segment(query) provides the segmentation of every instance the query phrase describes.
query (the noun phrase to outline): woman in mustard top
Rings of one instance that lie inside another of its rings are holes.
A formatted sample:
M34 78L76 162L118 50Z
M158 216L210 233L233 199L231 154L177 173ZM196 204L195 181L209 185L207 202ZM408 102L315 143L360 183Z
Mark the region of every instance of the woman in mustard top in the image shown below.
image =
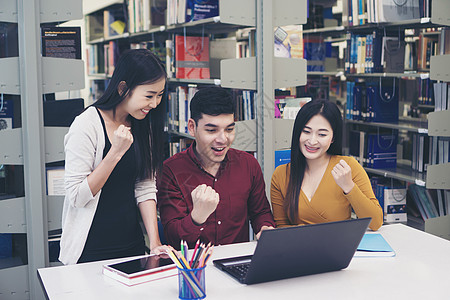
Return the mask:
M342 117L337 105L330 101L314 100L304 105L297 115L294 125L291 146L291 163L276 167L271 182L271 199L274 218L278 227L329 222L350 219L352 209L359 218L368 217L372 218L369 228L376 230L383 224L383 215L382 210L374 194L367 174L360 164L352 157L341 156L342 146Z

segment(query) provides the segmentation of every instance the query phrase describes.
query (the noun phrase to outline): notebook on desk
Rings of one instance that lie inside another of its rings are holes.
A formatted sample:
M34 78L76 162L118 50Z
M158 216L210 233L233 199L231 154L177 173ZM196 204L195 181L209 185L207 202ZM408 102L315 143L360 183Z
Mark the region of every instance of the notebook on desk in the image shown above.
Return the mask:
M244 284L251 284L301 276L345 269L349 264L372 218L362 218L342 221L267 230L263 231L253 255L214 260L214 265Z

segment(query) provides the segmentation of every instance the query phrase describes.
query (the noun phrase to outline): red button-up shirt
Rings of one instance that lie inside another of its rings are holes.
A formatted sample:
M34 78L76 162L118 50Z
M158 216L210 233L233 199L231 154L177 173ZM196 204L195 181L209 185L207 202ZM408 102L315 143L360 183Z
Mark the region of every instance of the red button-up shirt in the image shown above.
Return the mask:
M158 192L157 197L160 216L168 243L179 250L181 240L186 240L190 247L193 247L198 239L204 242L217 245L249 241L249 231L248 220L250 220L255 233L258 233L263 225L276 227L265 191L265 185L260 166L253 156L245 152L233 149L229 150L215 177L205 171L201 166L195 154L195 143L186 150L171 157L164 162L162 174L157 178L157 184ZM205 223L198 225L194 223L191 217L193 206L191 195L192 190L202 184L210 185L219 195L221 199L216 209L208 218Z

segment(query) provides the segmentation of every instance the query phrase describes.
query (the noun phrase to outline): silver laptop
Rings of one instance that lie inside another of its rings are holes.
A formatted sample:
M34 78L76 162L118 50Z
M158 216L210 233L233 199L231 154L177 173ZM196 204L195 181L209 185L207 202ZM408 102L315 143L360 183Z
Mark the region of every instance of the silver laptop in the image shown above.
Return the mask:
M241 283L252 284L300 276L335 271L347 268L372 218L361 218L349 220L291 227L263 231L253 255L214 260L214 265L233 277Z

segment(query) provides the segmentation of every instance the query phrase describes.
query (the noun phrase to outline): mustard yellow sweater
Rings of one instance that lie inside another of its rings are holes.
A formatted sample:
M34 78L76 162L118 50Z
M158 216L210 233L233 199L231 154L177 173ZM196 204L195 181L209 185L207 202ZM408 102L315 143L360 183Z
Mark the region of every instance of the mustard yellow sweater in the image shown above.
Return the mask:
M276 168L272 176L271 185L271 200L274 218L278 227L285 227L295 225L300 225L320 223L350 219L352 207L358 218L369 217L373 217L369 226L372 230L376 230L380 228L383 222L383 213L378 201L373 192L368 176L363 168L354 158L345 156L332 156L321 181L310 202L302 190L299 197L298 219L295 223L289 220L283 206L285 200L290 170L290 164L282 165ZM347 194L344 194L342 190L336 183L331 173L332 168L342 159L345 160L351 168L352 172L352 178L355 184L354 188Z

